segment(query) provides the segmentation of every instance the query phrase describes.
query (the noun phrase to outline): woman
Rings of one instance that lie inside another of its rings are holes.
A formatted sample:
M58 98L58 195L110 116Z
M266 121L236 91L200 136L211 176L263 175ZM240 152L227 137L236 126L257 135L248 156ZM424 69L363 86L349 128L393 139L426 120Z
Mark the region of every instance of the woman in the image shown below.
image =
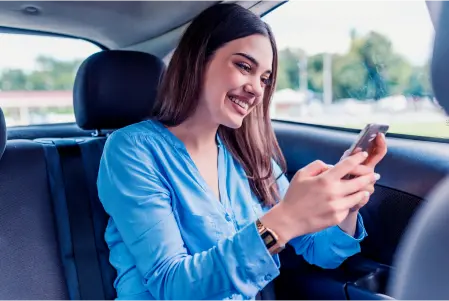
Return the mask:
M223 4L206 10L193 21L182 38L168 66L151 119L116 131L109 137L104 150L98 178L99 197L111 218L105 236L110 249L110 261L119 273L115 285L119 299L231 299L252 298L279 274L279 253L287 242L309 262L325 268L335 268L349 256L360 251L359 243L366 235L358 209L367 202L377 177L373 170L386 152L384 137L377 137L377 150L369 156L361 151L330 168L319 160L298 171L290 184L283 174L285 163L270 123L269 104L275 87L277 68L277 48L270 28L257 16L236 4ZM357 175L357 179L341 180L348 173Z

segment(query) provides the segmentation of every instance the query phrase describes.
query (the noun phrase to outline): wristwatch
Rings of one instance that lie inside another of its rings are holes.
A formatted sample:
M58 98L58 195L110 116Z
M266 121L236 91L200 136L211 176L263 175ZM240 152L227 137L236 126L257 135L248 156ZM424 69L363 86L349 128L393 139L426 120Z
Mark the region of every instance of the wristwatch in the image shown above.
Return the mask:
M272 230L264 226L258 218L256 222L257 229L259 234L264 242L266 247L270 253L272 255L276 254L282 251L285 247L285 245L284 245L279 242L279 238L277 234Z

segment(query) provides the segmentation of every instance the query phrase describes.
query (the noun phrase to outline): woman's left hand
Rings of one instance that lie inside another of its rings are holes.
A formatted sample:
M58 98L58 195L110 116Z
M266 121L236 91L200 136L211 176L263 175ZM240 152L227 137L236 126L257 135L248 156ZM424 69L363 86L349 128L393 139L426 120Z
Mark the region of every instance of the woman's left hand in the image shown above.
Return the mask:
M374 172L376 166L383 158L387 152L387 147L385 138L384 134L378 134L372 146L368 151L369 156L363 163L355 168L350 174L357 177L370 173ZM368 197L352 208L350 210L346 219L341 222L339 226L342 230L352 236L356 233L357 218L360 208L366 205L370 198ZM380 178L380 175L376 174L376 179L367 185L363 190L367 190L370 194L374 193L374 185L376 181ZM354 152L361 152L360 148ZM348 151L346 151L345 154L346 155Z

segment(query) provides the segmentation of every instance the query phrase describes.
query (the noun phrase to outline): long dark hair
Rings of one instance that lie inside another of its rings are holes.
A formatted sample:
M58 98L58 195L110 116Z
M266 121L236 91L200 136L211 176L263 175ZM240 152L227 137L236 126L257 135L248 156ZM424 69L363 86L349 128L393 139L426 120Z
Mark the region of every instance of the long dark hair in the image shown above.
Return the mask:
M207 9L197 16L188 27L181 39L171 59L161 84L157 99L153 108L152 117L169 127L179 125L194 113L199 100L206 66L214 52L228 42L255 34L263 35L270 40L273 53L273 60L271 84L266 86L262 105L255 107L251 113L244 119L241 127L237 129L220 126L218 130L221 139L234 158L241 164L249 180L250 186L253 192L263 204L269 206L274 205L279 198L279 191L273 171L272 158L280 167L283 173L286 169L286 164L272 128L269 112L270 103L276 83L278 59L276 42L269 26L256 15L250 11L237 4L218 4Z

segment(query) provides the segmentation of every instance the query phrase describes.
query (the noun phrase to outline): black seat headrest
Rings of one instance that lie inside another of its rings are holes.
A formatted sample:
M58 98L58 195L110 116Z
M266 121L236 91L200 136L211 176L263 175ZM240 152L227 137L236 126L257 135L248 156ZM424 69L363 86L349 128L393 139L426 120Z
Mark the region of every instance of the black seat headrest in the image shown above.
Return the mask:
M0 158L1 158L4 152L6 147L7 137L7 131L5 117L2 109L0 107Z
M119 50L109 50L96 53L87 58L80 67L75 78L73 99L76 122L80 128L88 130L117 129L146 119L149 115L157 93L158 86L165 69L163 61L155 56L143 52Z
M447 17L449 17L449 3L442 1L440 4L440 9L437 23L435 26L435 34L431 65L431 73L432 85L436 99L448 115L449 112L449 89L447 85L447 81L449 74L449 29L447 25Z

